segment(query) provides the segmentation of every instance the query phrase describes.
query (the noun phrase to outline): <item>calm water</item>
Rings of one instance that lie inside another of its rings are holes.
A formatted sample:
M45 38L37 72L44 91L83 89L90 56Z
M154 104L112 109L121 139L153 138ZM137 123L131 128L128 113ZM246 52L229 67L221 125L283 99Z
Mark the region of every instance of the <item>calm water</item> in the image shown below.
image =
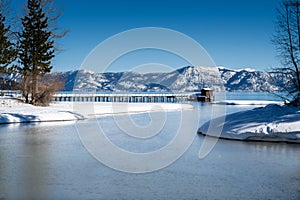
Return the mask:
M204 140L203 136L196 135L195 139L186 153L178 160L168 167L158 171L144 174L130 174L116 171L105 166L98 161L85 149L80 140L74 123L41 123L39 124L6 125L0 126L0 199L150 199L300 199L300 145L280 143L241 142L225 140L220 140L208 156L203 159L198 159L198 152ZM110 140L119 146L133 152L145 152L157 149L162 147L172 140L178 127L178 121L180 117L180 112L167 113L167 120L163 130L153 138L142 140L135 140L123 133L116 124L113 117L103 117L98 119ZM210 118L212 106L205 104L199 104L201 115L199 126ZM132 119L139 126L147 125L150 120L147 114L132 115ZM225 106L228 113L254 108L253 106ZM248 99L253 97L253 94L235 94L238 99ZM270 100L269 96L256 93L258 99ZM93 120L83 122L89 127ZM234 100L234 94L230 94L230 98ZM214 109L219 110L218 105L214 105Z

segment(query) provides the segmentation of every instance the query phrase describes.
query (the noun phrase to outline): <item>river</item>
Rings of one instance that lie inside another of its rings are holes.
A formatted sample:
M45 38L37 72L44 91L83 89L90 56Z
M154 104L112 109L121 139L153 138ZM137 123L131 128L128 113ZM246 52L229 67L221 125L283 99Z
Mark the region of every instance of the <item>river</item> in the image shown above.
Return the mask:
M172 164L160 170L147 173L127 173L118 171L106 166L92 156L82 143L78 134L75 123L71 122L51 123L41 123L6 125L0 125L0 199L136 199L300 199L300 145L296 144L257 142L244 142L225 140L219 140L210 153L203 160L198 157L199 150L206 137L195 134L195 138L186 152ZM139 144L123 134L121 130L116 126L114 117L106 116L98 118L106 132L110 140L128 151L145 152L164 147L175 135L177 126L176 122L180 117L180 112L171 112L166 114L169 120L165 124L162 133ZM254 99L271 100L267 94L246 94L237 93L228 95L228 99ZM199 122L199 126L209 119L212 107L217 110L220 105L202 104L198 104L202 116ZM142 127L149 122L149 114L136 114L130 117ZM226 112L230 113L253 108L255 106L240 106L226 105ZM89 126L94 120L86 120L84 125ZM122 114L118 118L122 121Z

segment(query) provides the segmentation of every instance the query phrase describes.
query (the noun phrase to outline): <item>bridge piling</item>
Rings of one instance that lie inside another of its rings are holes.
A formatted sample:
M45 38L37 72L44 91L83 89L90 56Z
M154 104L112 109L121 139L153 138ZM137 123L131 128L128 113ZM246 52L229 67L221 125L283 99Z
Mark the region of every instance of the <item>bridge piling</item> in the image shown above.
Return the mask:
M193 93L177 93L179 94L173 93L123 93L102 93L98 94L98 93L94 94L76 93L58 93L53 96L53 100L55 101L76 102L117 102L140 103L171 103L186 102L192 94Z

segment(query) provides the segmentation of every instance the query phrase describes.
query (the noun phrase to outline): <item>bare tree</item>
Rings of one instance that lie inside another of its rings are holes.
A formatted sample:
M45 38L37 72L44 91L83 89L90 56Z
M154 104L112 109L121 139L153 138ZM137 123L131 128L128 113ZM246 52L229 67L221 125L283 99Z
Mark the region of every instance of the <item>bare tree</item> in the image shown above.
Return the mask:
M48 28L51 33L51 37L55 42L54 50L55 48L56 53L58 53L63 50L60 48L61 46L58 41L58 39L60 39L67 35L67 34L69 31L60 27L58 22L60 18L64 11L64 10L59 8L55 3L55 0L41 0L41 4L47 17L48 17Z
M40 80L39 89L41 92L38 96L38 104L35 105L42 106L47 106L52 102L52 98L55 93L56 92L60 90L64 87L65 83L57 78L49 79L45 79L44 77Z
M277 18L276 31L272 41L276 47L279 56L281 60L282 66L274 69L273 73L277 74L285 79L284 85L279 85L277 86L287 93L286 98L291 101L290 105L300 106L300 68L299 64L300 60L300 0L284 0L280 5L280 6L277 10L278 15Z

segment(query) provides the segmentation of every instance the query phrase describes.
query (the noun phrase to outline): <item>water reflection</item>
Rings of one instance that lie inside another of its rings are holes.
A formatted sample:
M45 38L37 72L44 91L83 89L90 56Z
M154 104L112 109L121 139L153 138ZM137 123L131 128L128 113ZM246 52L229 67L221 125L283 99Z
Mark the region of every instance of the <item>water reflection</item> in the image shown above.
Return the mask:
M212 152L204 159L198 159L199 149L203 142L204 137L197 135L191 147L180 159L170 166L157 172L137 175L118 172L106 167L93 158L82 145L78 137L74 123L50 123L11 125L0 126L0 199L120 199L239 199L300 199L300 162L299 158L300 150L300 145L280 143L243 142L224 140L219 140ZM121 136L120 130L115 127L111 117L102 118L104 128L109 131L111 140L123 147L140 152L147 151L165 144L174 136L172 123L179 117L172 115L171 121L165 125L167 130L157 138L153 138L149 141L149 145L135 145L136 141L131 141L128 136ZM209 119L210 107L206 105L201 107L201 119L200 124ZM234 112L246 107L227 106L227 111ZM137 115L132 118L142 119L142 115ZM86 121L87 127L90 121ZM146 121L148 116L144 116Z
M19 124L9 124L0 126L0 199L42 199L50 195L48 190L45 188L46 184L49 180L49 165L53 159L52 154L49 148L53 148L53 135L57 134L60 126L62 131L69 125L73 125L74 122L61 122L57 123L41 123Z
M44 168L45 162L50 159L47 151L48 149L47 142L45 138L41 137L37 129L28 127L25 133L26 137L22 138L20 149L22 152L21 158L23 162L20 163L20 169L22 174L20 182L24 184L25 187L20 191L21 197L25 196L26 199L40 198L41 200L43 197L50 196L46 192L42 186L44 181L47 182L47 174Z
M15 137L13 141L14 145L5 145L7 149L6 151L10 154L5 161L1 164L5 169L3 173L7 176L8 179L6 183L8 183L4 191L8 191L9 196L7 197L10 199L20 199L24 198L26 199L41 198L47 195L41 186L42 186L43 181L47 179L45 172L43 170L43 164L48 157L47 152L47 147L44 143L43 138L42 140L38 131L40 129L33 128L33 126L29 126L23 129L23 133L17 137Z
M7 181L6 180L5 165L4 165L6 162L5 158L5 154L4 149L5 151L5 147L2 143L0 139L0 191L6 191L6 185ZM0 199L4 199L4 193L2 192L0 192Z
M289 159L293 159L293 157L291 157L295 151L299 150L299 144L293 144L295 145L283 143L277 143L261 142L257 142L253 144L255 148L253 148L253 152L258 156L258 154L261 158L261 156L265 156L264 159L268 159L268 155L275 155L272 157L276 157L276 156L280 157L280 155L286 155L286 158Z

